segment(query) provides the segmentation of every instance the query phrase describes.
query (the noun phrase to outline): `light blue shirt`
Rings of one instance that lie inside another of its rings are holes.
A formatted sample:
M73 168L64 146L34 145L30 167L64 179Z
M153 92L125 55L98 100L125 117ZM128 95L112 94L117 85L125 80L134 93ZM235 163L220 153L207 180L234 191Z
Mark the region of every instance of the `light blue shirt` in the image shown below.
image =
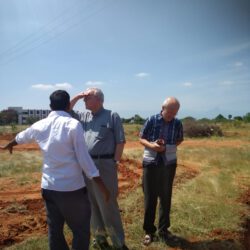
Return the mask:
M52 111L47 118L41 120L35 123L30 127L18 134L15 139L18 144L29 143L33 141L37 142L43 154L43 162L41 187L45 189L60 191L72 191L77 190L85 186L85 184L82 172L83 170L86 175L90 179L94 177L99 176L99 172L90 157L84 140L84 132L80 122L70 116L67 112L61 111Z
M123 126L121 120L119 116L116 112L111 112L111 110L107 110L102 107L97 113L93 114L89 111L85 112L81 120L85 134L84 134L89 153L92 155L114 154L116 149L116 145L121 143L125 143L125 136Z

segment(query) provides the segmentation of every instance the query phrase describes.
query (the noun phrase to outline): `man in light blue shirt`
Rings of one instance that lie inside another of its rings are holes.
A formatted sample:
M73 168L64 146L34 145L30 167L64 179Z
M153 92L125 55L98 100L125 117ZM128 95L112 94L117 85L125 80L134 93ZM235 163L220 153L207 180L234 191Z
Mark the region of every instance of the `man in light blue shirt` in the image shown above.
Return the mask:
M105 109L103 105L104 101L104 95L101 89L97 88L90 88L85 91L78 94L71 101L71 108L80 100L84 101L87 110L80 119L85 133L84 135L88 151L96 165L105 184L110 192L110 199L108 203L103 202L103 199L98 191L95 183L87 181L88 194L90 198L92 213L91 222L91 226L94 238L95 238L94 245L100 249L129 250L125 243L125 237L119 208L117 200L118 192L118 184L117 163L121 158L123 152L125 141L125 135L121 120L118 114L109 110ZM107 237L110 237L113 246L111 247L108 242Z
M49 242L50 250L69 250L68 246L63 233L64 221L68 224L73 233L72 246L73 250L85 250L89 249L90 230L90 218L91 212L85 183L82 172L90 179L94 181L104 196L104 198L107 202L109 198L109 192L103 182L96 167L88 153L86 145L84 141L84 134L81 123L72 117L68 112L70 105L70 95L65 91L61 90L57 90L50 95L50 106L52 110L48 117L37 122L25 130L17 134L16 138L4 146L1 146L2 149L8 149L12 154L13 146L20 144L29 143L34 141L38 143L43 154L42 181L41 180L42 195L45 202L47 215Z

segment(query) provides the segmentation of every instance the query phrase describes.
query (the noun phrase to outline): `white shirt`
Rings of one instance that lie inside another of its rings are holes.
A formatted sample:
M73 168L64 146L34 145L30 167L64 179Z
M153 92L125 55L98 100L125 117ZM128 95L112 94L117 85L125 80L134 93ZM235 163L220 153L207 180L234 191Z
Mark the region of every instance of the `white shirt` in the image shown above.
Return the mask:
M81 188L85 186L85 184L82 172L83 170L86 175L90 179L94 177L99 176L99 172L93 162L88 152L84 139L84 132L80 122L70 116L67 112L61 111L52 111L47 118L41 120L35 123L30 127L16 135L16 142L19 144L29 143L33 141L37 142L41 149L43 154L43 162L41 187L45 189L60 191L73 191Z

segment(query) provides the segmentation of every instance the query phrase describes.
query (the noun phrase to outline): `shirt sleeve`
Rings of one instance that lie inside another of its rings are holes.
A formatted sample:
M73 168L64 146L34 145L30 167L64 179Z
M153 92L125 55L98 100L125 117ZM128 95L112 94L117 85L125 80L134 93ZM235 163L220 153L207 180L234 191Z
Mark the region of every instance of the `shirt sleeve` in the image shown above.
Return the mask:
M121 119L120 119L119 115L115 112L113 114L112 112L113 125L115 140L116 144L124 143L126 142L124 130Z
M23 144L30 143L35 141L35 133L36 135L34 128L33 130L33 126L30 127L21 132L16 135L15 139L18 144Z
M140 131L139 136L139 137L143 139L147 139L147 136L149 132L149 128L151 123L150 124L150 119L148 118L145 122L143 126Z
M183 131L183 126L181 121L179 121L179 124L177 133L176 138L176 142L182 142L184 140Z
M89 179L99 176L99 172L94 163L88 152L88 151L84 138L84 132L82 126L80 122L78 122L76 127L73 131L72 129L72 133L74 148L76 156L78 162L85 174Z

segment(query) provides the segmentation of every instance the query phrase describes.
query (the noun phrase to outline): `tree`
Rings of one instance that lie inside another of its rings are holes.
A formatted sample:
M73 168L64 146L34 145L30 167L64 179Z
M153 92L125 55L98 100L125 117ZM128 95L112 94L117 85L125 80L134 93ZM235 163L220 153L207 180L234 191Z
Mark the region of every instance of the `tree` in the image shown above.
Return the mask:
M144 119L137 114L136 114L133 119L135 124L142 124L146 121Z
M223 115L219 114L214 120L220 122L226 121L227 120Z
M228 116L229 121L230 120L232 119L232 115L230 113Z
M236 116L235 115L234 120L240 121L243 121L243 118L240 116Z
M4 125L11 124L17 124L18 122L18 115L17 111L10 109L6 110L1 111L0 116L0 124Z
M248 112L244 117L243 115L243 120L246 122L250 122L250 112Z
M29 124L30 125L38 121L39 120L41 119L38 117L27 117L26 120L26 124Z
M182 122L195 122L196 120L196 119L190 116L184 118L183 117Z

